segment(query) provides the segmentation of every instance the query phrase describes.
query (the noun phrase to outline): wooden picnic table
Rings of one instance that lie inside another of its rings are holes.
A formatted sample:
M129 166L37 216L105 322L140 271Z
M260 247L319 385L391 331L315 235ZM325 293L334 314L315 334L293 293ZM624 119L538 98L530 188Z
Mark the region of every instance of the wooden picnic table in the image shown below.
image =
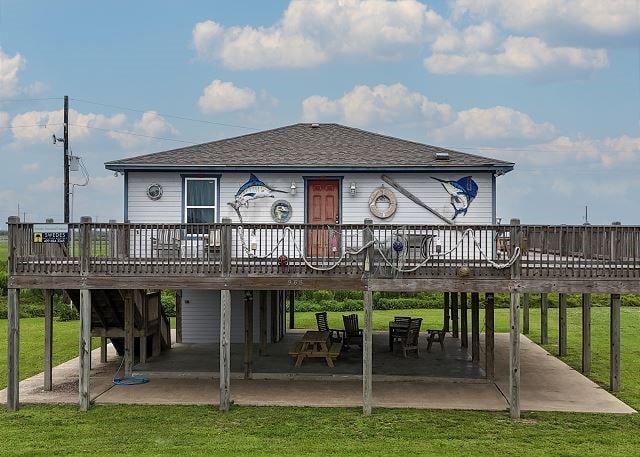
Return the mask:
M306 357L324 358L329 367L334 367L334 360L339 356L342 344L339 342L330 343L330 331L307 331L289 354L290 355L296 357L295 367L300 367Z
M394 343L395 339L401 336L406 335L409 327L409 323L404 321L389 321L389 351L393 353Z

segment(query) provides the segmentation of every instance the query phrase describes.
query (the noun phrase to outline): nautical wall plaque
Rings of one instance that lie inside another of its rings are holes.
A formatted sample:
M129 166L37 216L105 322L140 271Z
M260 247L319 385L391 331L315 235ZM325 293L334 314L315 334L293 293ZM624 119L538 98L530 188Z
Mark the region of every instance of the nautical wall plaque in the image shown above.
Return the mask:
M273 220L278 223L285 223L289 221L292 215L292 207L289 201L283 200L278 200L273 203L271 210L271 215Z
M155 201L155 200L159 200L162 196L163 192L163 189L161 185L157 183L156 183L149 185L147 189L147 194L148 198Z

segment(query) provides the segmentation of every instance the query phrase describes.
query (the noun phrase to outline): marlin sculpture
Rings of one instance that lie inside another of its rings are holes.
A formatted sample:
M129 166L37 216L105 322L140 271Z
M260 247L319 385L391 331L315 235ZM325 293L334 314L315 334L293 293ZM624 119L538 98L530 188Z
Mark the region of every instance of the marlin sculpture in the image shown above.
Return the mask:
M431 178L440 182L445 190L451 195L451 204L454 209L453 221L459 214L466 215L469 206L477 195L478 189L477 183L469 175L456 181L450 180L444 180L433 177Z
M241 206L248 207L251 200L268 197L274 198L273 192L287 193L287 191L279 190L272 187L263 182L253 174L250 174L249 180L242 185L235 194L235 201L227 203L235 210L239 217L241 224L242 222L242 217L240 213Z

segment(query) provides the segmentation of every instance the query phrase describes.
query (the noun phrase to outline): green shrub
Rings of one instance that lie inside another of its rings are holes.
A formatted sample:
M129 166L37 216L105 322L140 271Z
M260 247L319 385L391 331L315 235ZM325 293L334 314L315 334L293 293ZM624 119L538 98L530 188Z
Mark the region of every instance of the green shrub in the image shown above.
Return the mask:
M0 271L0 295L5 296L7 295L8 285L8 275L7 271L3 270L4 271Z
M64 305L60 308L58 316L58 320L63 322L68 321L79 320L79 314L73 306L69 305Z
M163 309L166 316L171 317L176 317L175 300L175 291L171 290L163 290L161 293L161 304Z

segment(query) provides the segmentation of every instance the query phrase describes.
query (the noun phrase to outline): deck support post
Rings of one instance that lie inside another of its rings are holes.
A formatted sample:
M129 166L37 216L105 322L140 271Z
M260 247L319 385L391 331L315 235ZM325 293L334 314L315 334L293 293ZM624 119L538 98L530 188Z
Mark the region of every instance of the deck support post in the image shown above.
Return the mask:
M294 290L290 290L288 291L289 299L289 328L294 330L295 326L295 292Z
M222 411L228 411L230 407L230 341L231 319L231 294L230 290L221 290L220 307L220 360L220 365L219 369L220 375L220 394L219 409Z
M468 318L467 293L462 292L460 295L460 332L461 348L468 348Z
M620 389L621 380L620 349L620 331L621 327L620 314L621 299L619 294L611 294L610 305L610 390L617 393Z
M260 300L259 309L259 328L260 338L259 355L262 356L266 354L267 350L267 291L261 290L259 293Z
M541 303L540 304L541 312L540 317L541 315L541 327L540 340L542 345L548 344L548 295L545 293L541 293L540 296Z
M495 362L494 339L495 338L494 331L494 323L495 319L494 310L494 293L486 293L485 298L485 371L487 379L492 380L495 378Z
M270 293L270 319L271 323L270 342L274 343L278 342L278 320L279 306L278 295L279 295L277 290L271 290Z
M451 309L452 331L452 338L458 338L459 334L458 327L459 320L458 322L458 293L454 292L450 293L451 303Z
M472 361L475 363L479 363L480 359L480 339L479 316L479 293L471 293L471 317L472 329L471 333Z
M244 379L250 379L252 375L253 355L253 292L249 290L245 291L244 304Z
M91 344L91 291L88 289L80 289L80 333L79 356L79 411L88 411L90 400L89 384L90 372Z
M515 290L511 292L510 301L510 328L509 363L510 373L509 378L510 392L509 396L510 400L510 416L514 419L520 418L520 331L519 327L520 313L520 295L519 291ZM510 252L514 252L516 247L521 245L521 239L522 235L519 219L511 219L510 223L511 227L510 239L512 244ZM511 278L515 280L520 279L521 271L521 259L517 259L511 267Z
M176 322L176 343L182 343L182 290L180 289L175 291L175 300Z
M444 305L444 323L443 328L445 332L449 332L450 330L450 296L449 292L445 292L443 293Z
M107 354L108 356L108 339L105 337L101 337L100 342L101 340L101 345L100 349L101 349L100 355L100 359L101 363L107 363L108 359Z
M582 294L582 373L586 375L590 373L591 367L591 294L587 293Z
M566 294L560 292L559 297L558 311L559 327L558 352L560 357L567 356L567 299Z
M53 336L53 290L49 289L45 289L43 292L44 298L44 321L45 326L44 345L44 378L43 389L46 391L52 391L52 372L53 364L52 366Z
M7 345L7 377L7 410L11 412L19 410L19 314L19 289L9 289L8 291L8 316L7 328L8 332Z
M131 376L133 372L135 352L134 351L134 330L135 320L133 296L133 292L126 289L124 299L124 365L125 377Z
M523 329L522 334L528 335L530 331L530 293L523 293Z
M373 352L372 343L372 306L373 302L372 293L369 289L364 292L364 324L363 347L363 414L367 416L371 415L372 407L372 357Z

